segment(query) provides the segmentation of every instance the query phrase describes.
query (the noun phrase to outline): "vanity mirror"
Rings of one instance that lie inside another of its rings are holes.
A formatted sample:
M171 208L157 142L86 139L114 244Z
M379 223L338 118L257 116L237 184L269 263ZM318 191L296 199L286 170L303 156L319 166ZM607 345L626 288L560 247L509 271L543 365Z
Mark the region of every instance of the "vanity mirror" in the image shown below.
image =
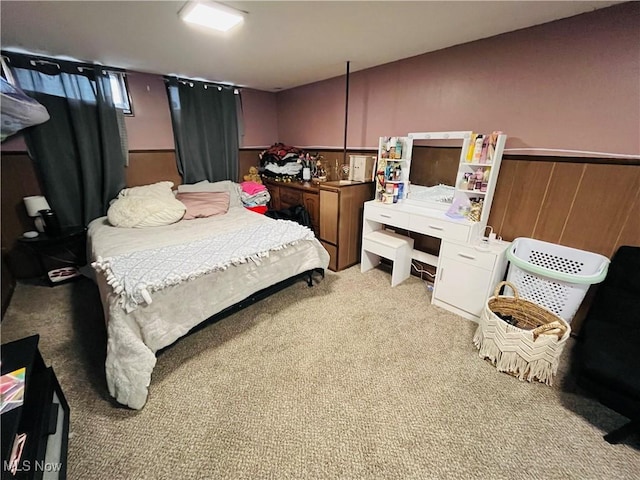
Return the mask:
M406 199L407 203L428 208L450 211L455 199L460 206L460 215L473 222L487 222L499 170L506 137L501 131L490 134L475 134L470 131L451 131L449 132L417 132L408 134L412 145L412 151L407 154L407 177L409 181Z
M466 155L471 141L472 131L456 131L454 132L416 132L408 134L412 140L413 148L409 170L409 189L407 197L408 203L414 203L431 208L447 210L453 202L460 163Z

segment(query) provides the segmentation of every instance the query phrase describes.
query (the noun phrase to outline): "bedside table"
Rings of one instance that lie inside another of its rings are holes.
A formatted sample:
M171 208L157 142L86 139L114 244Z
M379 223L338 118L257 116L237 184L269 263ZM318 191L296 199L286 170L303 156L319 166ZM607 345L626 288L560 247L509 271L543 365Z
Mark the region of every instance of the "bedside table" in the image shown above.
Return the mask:
M27 249L35 256L42 270L42 274L48 274L50 284L55 284L63 280L73 278L72 271L86 264L86 227L63 227L58 235L52 235L45 233L40 233L37 237L29 238L22 236L17 239L18 243Z

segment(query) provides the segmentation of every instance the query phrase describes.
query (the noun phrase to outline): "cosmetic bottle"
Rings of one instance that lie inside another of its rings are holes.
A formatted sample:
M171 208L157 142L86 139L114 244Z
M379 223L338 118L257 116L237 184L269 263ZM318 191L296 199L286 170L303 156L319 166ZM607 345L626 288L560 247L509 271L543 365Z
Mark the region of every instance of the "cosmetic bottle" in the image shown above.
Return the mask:
M482 135L478 135L475 142L473 153L472 162L477 163L479 162L481 157L484 138L484 136Z

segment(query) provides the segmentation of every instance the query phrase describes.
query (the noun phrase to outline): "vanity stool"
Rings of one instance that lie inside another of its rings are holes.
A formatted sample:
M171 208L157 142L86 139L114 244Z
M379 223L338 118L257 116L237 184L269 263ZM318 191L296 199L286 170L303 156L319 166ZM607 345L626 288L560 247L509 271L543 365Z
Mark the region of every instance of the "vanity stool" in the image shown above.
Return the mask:
M361 272L365 272L377 266L380 262L380 257L393 261L392 271L391 286L393 287L410 277L412 255L414 244L413 239L388 230L377 230L366 234L363 238L361 264Z

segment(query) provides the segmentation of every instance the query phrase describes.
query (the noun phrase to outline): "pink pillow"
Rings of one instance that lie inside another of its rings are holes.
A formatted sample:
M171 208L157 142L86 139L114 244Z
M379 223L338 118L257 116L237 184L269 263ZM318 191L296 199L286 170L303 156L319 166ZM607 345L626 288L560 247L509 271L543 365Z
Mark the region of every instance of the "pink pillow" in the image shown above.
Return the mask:
M228 211L230 199L229 192L179 192L175 197L187 207L183 220L208 217L210 216L224 214Z

